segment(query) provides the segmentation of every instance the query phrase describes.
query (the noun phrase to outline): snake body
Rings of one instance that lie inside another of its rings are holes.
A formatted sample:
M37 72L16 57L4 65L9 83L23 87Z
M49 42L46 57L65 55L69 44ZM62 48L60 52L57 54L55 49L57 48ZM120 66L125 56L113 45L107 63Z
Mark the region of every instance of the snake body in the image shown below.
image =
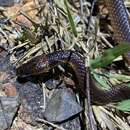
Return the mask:
M130 42L130 23L129 19L128 14L125 7L124 2L123 0L104 0L107 6L111 20L111 22L114 32L114 36L115 40L119 43L124 42ZM130 66L130 52L127 53L123 55L125 59L125 60Z
M110 19L111 17L111 23L114 31L115 39L118 41L116 42L128 41L129 43L130 39L130 25L129 21L128 14L126 11L126 8L125 8L123 0L105 0L107 7L109 11Z
M37 57L34 58L28 62L17 68L17 75L20 77L25 77L33 75L38 75L42 73L45 73L59 64L64 63L69 64L73 69L75 73L77 80L77 86L86 97L85 91L86 79L86 71L84 58L77 52L73 51L65 50L67 51L58 51L45 55L41 55ZM124 85L119 87L112 88L112 89L108 91L104 90L101 89L96 86L92 78L90 78L90 89L92 101L99 104L104 104L115 101L119 101L121 100L130 98L130 88Z
M77 79L78 89L79 87L84 94L85 94L86 76L86 71L84 58L78 52L67 50L69 51L58 51L45 55L41 55L34 58L28 62L17 68L17 75L20 77L25 77L33 75L39 75L39 74L48 72L51 69L58 65L58 64L65 63L69 64L73 69L75 73ZM128 18L128 15L125 8L123 0L105 0L107 6L109 11L112 23L114 30L115 39L119 42L125 41L129 42L130 40L130 26ZM90 84L91 82L90 89L90 94L93 102L95 102L101 104L105 104L111 102L124 100L122 99L129 99L130 97L130 88L126 87L128 86L123 85L119 87L115 87L107 91L102 89L98 88L92 78L91 76L90 79ZM129 53L125 55L128 59L129 56Z

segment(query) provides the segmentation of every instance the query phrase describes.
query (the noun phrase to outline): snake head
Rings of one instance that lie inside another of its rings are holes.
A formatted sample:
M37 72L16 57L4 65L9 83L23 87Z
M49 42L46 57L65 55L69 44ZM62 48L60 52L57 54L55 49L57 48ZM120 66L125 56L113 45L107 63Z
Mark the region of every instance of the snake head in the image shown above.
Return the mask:
M49 58L45 55L42 55L38 56L32 59L26 63L22 65L16 69L16 73L18 77L24 77L33 76L45 73L48 73L50 69L48 59Z

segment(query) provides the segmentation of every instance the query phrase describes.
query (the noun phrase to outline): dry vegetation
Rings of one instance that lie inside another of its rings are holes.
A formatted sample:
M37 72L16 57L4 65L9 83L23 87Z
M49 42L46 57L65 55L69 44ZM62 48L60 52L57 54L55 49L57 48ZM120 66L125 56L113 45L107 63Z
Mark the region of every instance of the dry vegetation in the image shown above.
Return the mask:
M122 60L122 56L114 57L114 60L111 64L108 57L100 57L104 51L110 48L114 48L117 44L113 38L113 30L110 24L109 14L105 5L102 0L97 3L93 3L94 5L86 0L56 0L52 1L42 0L25 0L24 5L18 5L4 9L0 7L1 17L7 17L11 23L11 25L2 25L0 28L0 33L3 35L0 35L2 46L6 47L11 54L11 62L17 66L18 66L26 62L33 57L44 53L47 54L54 51L59 50L72 50L79 51L86 59L86 66L90 67L94 76L94 77L103 89L108 89L112 86L122 83L129 83L130 79L127 69L122 68L126 65L123 64L123 67L119 67L123 61ZM100 106L92 105L94 116L96 122L92 125L97 125L99 129L108 130L130 130L130 101L126 101L119 103L113 104L109 104L104 106ZM40 126L32 126L24 122L17 116L13 122L11 130L30 130L41 130L45 129ZM45 120L42 120L43 126L47 125L60 130L66 130L62 127L60 125L54 124ZM102 58L99 60L108 62L109 65L99 65L98 68L92 65L98 64L98 60L92 60L98 58ZM126 7L130 8L130 0L125 0ZM88 127L87 118L83 120ZM84 113L87 117L87 108ZM112 49L109 53L113 53ZM88 104L85 104L86 109ZM49 127L45 128L49 130Z

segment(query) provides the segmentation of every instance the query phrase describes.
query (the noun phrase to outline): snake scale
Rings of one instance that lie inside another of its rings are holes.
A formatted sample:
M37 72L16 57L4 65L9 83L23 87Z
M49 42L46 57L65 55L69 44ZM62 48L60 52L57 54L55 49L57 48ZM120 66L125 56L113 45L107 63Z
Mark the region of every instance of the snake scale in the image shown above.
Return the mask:
M44 54L36 57L32 59L26 63L17 68L17 76L22 77L27 77L33 75L39 75L39 74L48 72L49 70L62 63L66 63L70 65L73 69L75 73L77 80L76 80L78 88L80 88L85 95L86 76L86 71L84 58L78 52L69 50L65 50L67 51L57 51L46 55ZM112 26L114 30L114 36L118 43L119 42L125 41L130 42L130 27L128 15L126 11L125 5L123 0L104 0L106 4L110 15L111 21ZM130 97L130 88L124 85L122 85L118 87L114 87L107 91L108 90L103 90L97 87L95 83L92 78L90 78L91 82L90 89L90 94L93 102L95 102L101 104L105 104L111 102L120 101L124 99L129 99ZM130 57L129 53L128 53L124 55L129 64L130 58Z

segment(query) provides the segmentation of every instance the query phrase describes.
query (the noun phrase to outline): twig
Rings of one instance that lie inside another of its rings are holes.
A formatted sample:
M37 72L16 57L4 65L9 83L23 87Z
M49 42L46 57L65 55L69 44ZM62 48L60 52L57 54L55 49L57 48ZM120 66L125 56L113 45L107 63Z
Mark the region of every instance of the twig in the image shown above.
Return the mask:
M93 116L94 118L91 105L90 92L90 77L91 79L89 71L86 71L86 85L87 99L87 105L88 109L87 113L89 122L90 130L97 130L97 129L94 122L94 120ZM87 68L87 70L88 70L88 69Z
M40 122L44 122L42 123L47 124L53 127L58 129L59 130L67 130L65 129L64 128L57 125L48 121L43 119L37 118L36 120Z

